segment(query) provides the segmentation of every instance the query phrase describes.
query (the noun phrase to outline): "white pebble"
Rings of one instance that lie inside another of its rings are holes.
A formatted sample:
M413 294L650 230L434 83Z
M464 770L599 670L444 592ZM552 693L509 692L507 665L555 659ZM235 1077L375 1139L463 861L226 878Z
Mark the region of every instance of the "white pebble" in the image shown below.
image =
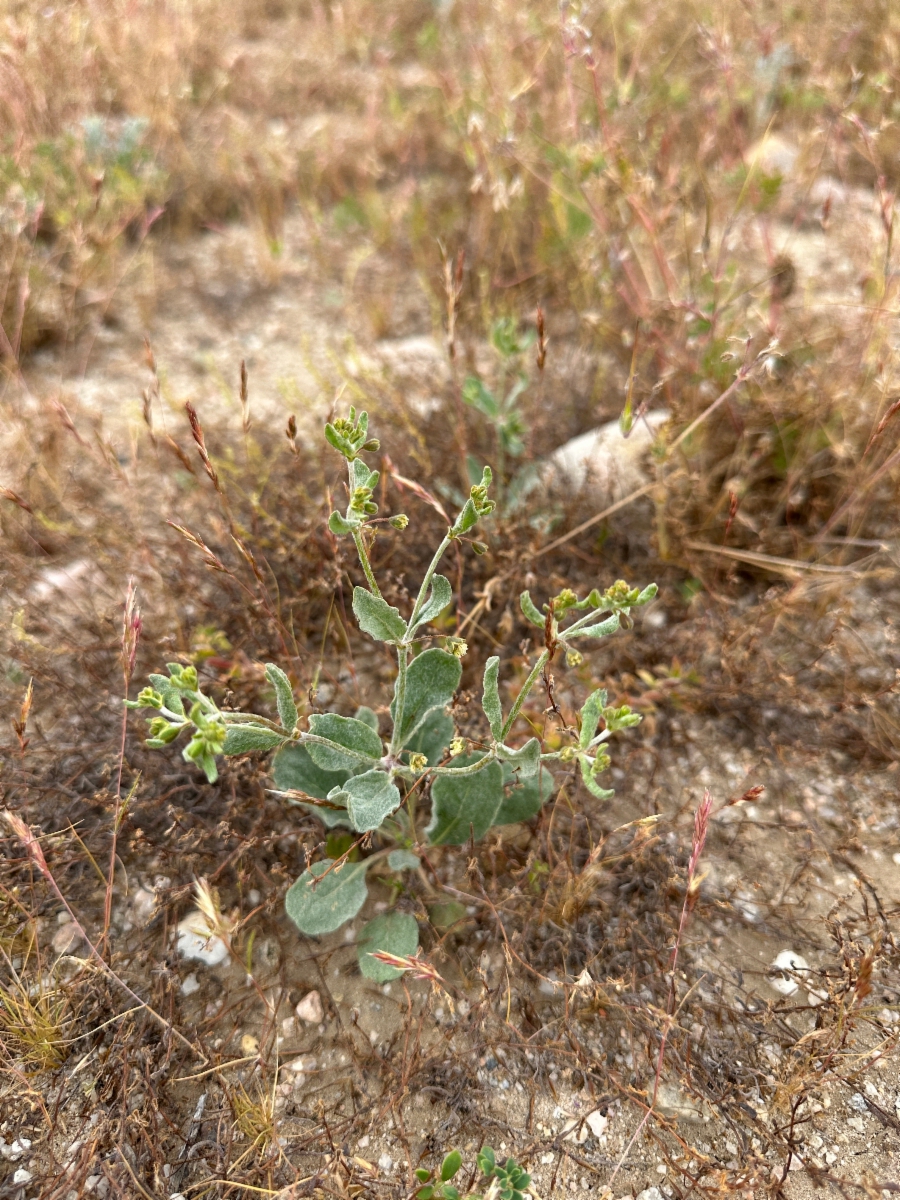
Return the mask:
M598 1111L593 1111L586 1118L586 1123L593 1135L598 1139L605 1136L609 1122L607 1117L602 1114Z
M321 998L318 991L314 990L306 994L296 1006L295 1013L300 1019L311 1024L320 1024L324 1018L324 1012Z
M779 953L771 965L771 970L778 973L770 977L769 982L774 989L784 996L790 996L797 992L800 985L796 977L809 973L810 969L808 962L804 957L790 950L785 950Z
M184 978L181 984L181 991L183 995L190 996L200 989L200 984L195 973L192 972Z
M196 930L196 916L190 916L180 922L178 928L177 950L184 957L191 960L198 961L207 966L213 967L219 965L228 959L229 955L228 949L224 941L216 935L204 935Z
M33 1177L31 1172L24 1168L18 1168L13 1176L13 1184L23 1185L29 1183Z

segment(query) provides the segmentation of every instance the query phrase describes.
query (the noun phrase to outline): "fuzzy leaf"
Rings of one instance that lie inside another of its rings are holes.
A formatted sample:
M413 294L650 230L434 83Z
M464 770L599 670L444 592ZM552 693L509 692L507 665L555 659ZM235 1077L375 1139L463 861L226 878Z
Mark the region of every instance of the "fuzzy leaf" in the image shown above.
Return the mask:
M463 508L458 515L454 524L453 529L453 534L461 534L469 531L478 521L478 514L474 504L471 498L467 499Z
M348 771L327 771L316 765L310 757L307 749L304 745L290 744L279 751L274 758L272 772L276 787L280 790L295 790L324 801L335 787L342 787L348 776ZM337 825L349 823L349 816L346 811L339 811L318 806L302 804L302 806L322 820L326 827L331 828Z
M499 406L495 398L479 379L469 375L463 384L462 393L463 401L473 407L491 420L496 421L500 414Z
M287 914L304 934L319 936L333 931L355 916L365 901L367 894L365 878L368 862L345 862L338 870L333 870L319 884L314 882L333 866L333 860L327 859L312 865L292 886L287 893L285 903Z
M380 472L371 470L365 462L358 458L353 460L350 466L350 472L352 476L352 488L366 488L373 490L377 486L380 476Z
M349 522L336 511L332 511L328 521L328 527L331 533L338 537L342 536L346 536L354 532L355 526Z
M277 707L282 726L289 732L293 730L298 720L298 713L290 682L284 671L276 665L269 663L265 669L266 677L275 690Z
M512 767L519 778L524 779L535 775L541 766L541 744L538 738L530 738L520 749L512 750L502 745L498 751L500 758Z
M605 800L614 796L614 790L602 788L597 782L595 777L591 773L591 761L585 756L580 756L579 760L580 764L582 779L589 792L597 798Z
M254 751L269 750L284 743L285 738L274 731L264 727L247 724L229 725L222 751L224 755L241 755Z
M399 723L400 745L406 745L431 712L445 708L452 700L460 682L462 667L460 660L437 647L423 652L411 662L408 668L403 716ZM396 723L396 694L391 706L391 714Z
M360 775L352 776L344 785L343 790L347 796L346 803L352 827L358 832L366 832L378 829L386 817L400 805L401 799L399 790L385 771L372 770Z
M531 598L530 593L526 590L521 593L520 598L520 606L523 614L530 623L543 630L545 626L545 618L540 612L534 604Z
M486 661L483 679L483 694L482 705L489 722L492 736L496 742L502 737L503 719L501 703L499 693L499 657L493 656Z
M416 629L440 615L452 601L452 589L450 583L443 575L435 574L432 579L430 594L416 620Z
M585 751L596 734L600 719L607 700L607 692L603 689L598 689L587 698L581 712L581 728L579 740L579 747Z
M542 767L539 773L520 783L516 783L511 769L505 766L504 771L506 787L504 799L494 819L494 825L499 826L527 821L537 815L554 788L554 777L546 767ZM507 777L506 770L510 772Z
M504 798L503 787L503 770L496 760L475 774L454 778L452 774L438 775L432 786L432 816L426 834L432 844L463 845L474 831L475 840L482 838L492 824ZM457 759L461 768L479 760L479 755Z
M362 722L370 727L377 734L379 730L379 720L377 715L371 708L364 706L360 706L355 714L355 719Z
M403 620L398 609L387 604L385 600L358 586L354 588L352 604L360 629L377 640L385 642L401 642L406 632L406 624Z
M419 941L418 923L411 914L394 911L378 916L364 926L358 937L357 950L360 969L363 975L378 983L387 982L400 976L403 972L370 956L374 950L405 957L413 956L417 952Z
M362 721L333 714L314 714L309 718L310 733L326 738L358 753L350 755L313 743L306 743L310 756L317 765L328 771L359 771L366 765L356 754L363 754L373 761L380 760L383 754L382 744L378 735L369 725Z
M435 766L440 762L447 747L454 736L455 728L452 717L440 708L431 711L408 741L406 748L407 752L424 754L429 766Z
M170 677L159 674L152 674L148 677L153 688L163 697L164 706L172 712L181 716L185 715L180 691L174 685Z
M421 864L420 858L414 853L405 849L395 849L389 853L387 861L391 870L398 871L413 869L418 869Z
M620 617L618 613L614 613L610 618L596 625L571 631L563 631L563 639L586 637L596 638L605 637L619 629Z

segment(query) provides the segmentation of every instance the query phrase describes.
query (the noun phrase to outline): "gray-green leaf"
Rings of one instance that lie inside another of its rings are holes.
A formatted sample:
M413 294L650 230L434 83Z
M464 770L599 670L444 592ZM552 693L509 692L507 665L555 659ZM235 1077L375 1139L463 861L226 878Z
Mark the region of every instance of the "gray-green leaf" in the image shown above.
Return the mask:
M378 916L364 926L358 937L358 958L361 971L364 976L378 983L387 982L403 974L400 970L371 957L372 951L382 951L405 957L413 956L417 952L419 941L418 923L410 913L392 912Z
M520 783L509 786L508 780L504 799L494 819L494 825L498 826L526 821L537 815L554 788L554 779L551 773L546 767L542 767L539 773Z
M406 744L405 749L409 752L425 754L428 766L435 766L440 762L447 747L455 734L455 727L452 717L442 709L435 709L422 722Z
M226 755L241 755L254 751L269 750L284 743L285 738L274 731L264 727L242 724L229 726L227 731L222 753Z
M451 702L460 682L462 667L460 660L437 647L425 651L413 660L408 667L403 716L399 724L399 745L406 745L428 714L437 709L443 709ZM396 693L391 705L391 715L397 722Z
M329 517L328 526L331 533L336 536L346 536L354 532L355 526L349 522L336 511L333 511Z
M289 732L293 730L298 720L298 713L290 682L284 671L276 665L269 663L265 669L266 677L275 690L277 707L282 726Z
M377 714L370 708L366 706L360 706L355 714L355 719L364 723L374 730L377 734L379 730L379 720Z
M345 784L343 789L348 797L346 803L352 827L360 833L378 829L386 817L400 805L401 799L399 790L385 771L373 770L360 775L351 777Z
M365 901L367 893L365 876L369 861L345 862L338 870L333 870L319 883L314 882L331 869L334 860L327 859L314 864L288 890L285 900L287 914L304 934L319 936L333 931L355 916Z
M602 788L597 782L595 777L591 773L591 760L586 756L582 755L579 759L581 771L582 779L589 792L597 798L605 800L614 796L614 790Z
M586 750L596 734L600 719L607 700L607 692L603 689L598 689L587 698L581 712L581 727L579 741L580 748Z
M618 613L614 613L610 618L596 625L571 631L567 630L562 632L564 639L586 637L596 638L605 637L619 629L620 617Z
M420 858L414 852L404 849L395 849L389 853L387 861L391 870L400 871L419 868L421 864Z
M524 779L536 774L541 764L541 744L539 739L532 737L518 750L512 750L502 745L498 751L500 758L514 768L518 777Z
M473 832L476 840L482 838L493 823L503 801L503 772L500 764L494 761L477 773L454 778L453 774L439 775L432 784L432 816L426 834L432 844L463 845ZM456 760L461 768L479 760L479 756Z
M435 574L432 579L430 596L425 603L416 619L416 629L440 615L452 601L452 591L450 583L443 575Z
M158 674L150 674L149 679L154 689L162 695L164 706L171 712L184 716L183 702L179 691L172 682L171 677Z
M531 598L530 593L526 590L521 593L520 598L520 606L523 613L527 620L537 627L543 629L545 625L545 618L540 612L534 604Z
M327 771L316 765L310 757L306 747L295 743L284 747L274 757L272 772L276 787L280 790L294 790L324 801L334 788L343 786L348 776L348 771ZM313 805L302 806L319 817L328 828L349 823L349 816L346 810L340 811Z
M377 596L358 585L354 590L352 603L354 612L361 630L379 641L394 642L402 641L406 631L406 624L397 608L391 606L381 597Z
M489 721L492 736L496 742L502 737L503 720L501 703L499 693L499 657L493 656L486 661L483 679L483 709Z
M363 721L334 714L314 714L309 719L310 733L328 739L353 752L349 754L312 742L306 743L310 756L317 765L327 771L348 770L360 770L365 764L365 760L359 757L363 755L374 763L382 757L383 751L381 740L376 732Z

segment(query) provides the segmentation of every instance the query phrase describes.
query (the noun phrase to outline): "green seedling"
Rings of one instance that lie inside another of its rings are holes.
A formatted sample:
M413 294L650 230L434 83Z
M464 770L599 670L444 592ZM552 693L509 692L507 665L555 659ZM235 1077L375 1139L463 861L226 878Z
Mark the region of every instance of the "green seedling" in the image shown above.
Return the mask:
M605 691L593 691L582 708L578 737L562 748L548 752L539 737L519 738L516 723L530 694L558 652L573 666L583 661L575 642L592 644L615 633L632 608L648 603L656 594L655 584L638 591L621 581L581 599L567 588L538 608L527 590L519 597L523 616L539 631L543 646L507 711L500 700L500 656L487 660L481 687L486 736L476 744L458 737L450 709L461 679L465 642L451 636L439 647L427 627L440 619L443 628L452 599L451 582L437 570L449 547L469 543L471 532L493 513L492 474L487 466L438 546L422 580L410 612L406 615L382 597L369 557L370 522L378 519L374 493L380 477L361 457L378 450L378 442L368 436L368 416L351 408L349 416L326 426L326 439L348 462L348 503L345 513L332 512L328 524L333 535L353 538L367 586L355 586L351 605L362 634L395 650L397 666L389 708L389 731L383 736L376 713L363 707L352 716L316 712L301 720L288 675L274 663L265 667L274 694L277 719L252 713L225 711L201 691L196 667L169 663L168 675L156 674L131 707L150 710L148 745L161 749L186 733L183 755L216 782L219 757L274 750L272 773L278 794L316 814L329 831L341 826L367 838L357 859L346 853L314 862L286 893L286 912L303 933L319 937L354 919L367 898L366 874L377 861L398 873L419 867L419 855L427 846L460 845L483 838L490 828L533 819L553 789L552 765L576 765L589 792L603 800L614 794L597 781L611 763L605 746L612 734L637 724L641 718L627 707L608 707ZM418 947L418 925L411 914L393 910L368 923L358 941L362 973L380 982L396 976L400 970L374 957L378 951L408 959ZM402 515L390 518L391 527L402 531L408 522ZM419 806L430 797L429 819L420 819Z

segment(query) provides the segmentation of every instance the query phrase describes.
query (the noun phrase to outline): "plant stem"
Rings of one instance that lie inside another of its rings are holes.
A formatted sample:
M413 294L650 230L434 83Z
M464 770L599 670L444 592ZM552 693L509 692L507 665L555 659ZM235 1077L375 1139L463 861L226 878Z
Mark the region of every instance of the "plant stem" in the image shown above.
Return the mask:
M500 741L505 741L517 718L525 701L550 657L550 652L545 649L539 657L519 693L502 728Z
M405 634L404 640L408 640L413 631L416 619L424 604L427 593L436 569L452 540L449 536L445 536L434 555L432 560L427 569L416 600Z
M419 779L424 775L449 775L458 778L476 774L486 768L491 762L496 761L496 756L492 753L488 753L476 762L465 767L456 768L450 767L429 767L420 774L413 772L410 768L404 767L395 768L395 772L406 778Z
M370 589L375 596L382 598L381 593L372 570L368 555L362 535L358 530L354 530L352 536L357 549L358 555Z
M392 759L400 748L397 744L404 717L405 698L407 678L408 660L408 652L406 646L398 646L397 650L398 668L398 674L395 686L394 709L395 713L389 750L389 755Z

